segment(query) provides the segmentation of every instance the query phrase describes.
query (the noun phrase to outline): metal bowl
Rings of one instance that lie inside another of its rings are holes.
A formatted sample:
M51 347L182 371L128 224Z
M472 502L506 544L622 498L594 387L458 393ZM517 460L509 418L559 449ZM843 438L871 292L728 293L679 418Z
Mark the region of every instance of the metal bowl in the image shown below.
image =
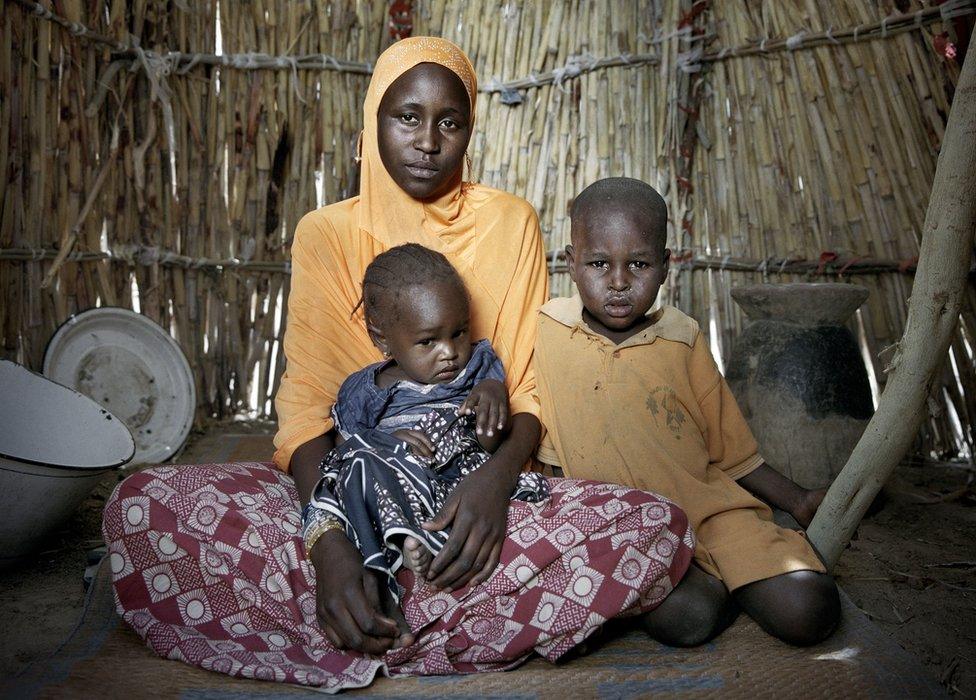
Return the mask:
M60 326L50 340L45 352L43 374L54 381L81 392L118 417L130 431L136 446L134 461L138 463L158 463L169 459L185 442L192 426L196 401L194 378L188 361L177 342L162 328L150 319L130 310L113 307L88 309L73 316Z
M131 460L136 448L129 431L121 421L89 398L10 361L0 361L0 480L0 567L6 566L32 552L48 534L66 521L107 471L119 468Z

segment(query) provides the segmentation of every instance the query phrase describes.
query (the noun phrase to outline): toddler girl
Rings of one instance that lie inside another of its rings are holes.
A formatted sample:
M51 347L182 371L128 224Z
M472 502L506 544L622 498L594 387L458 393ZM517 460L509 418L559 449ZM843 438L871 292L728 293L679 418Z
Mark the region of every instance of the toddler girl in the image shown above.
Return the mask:
M401 593L394 576L402 564L424 578L433 555L446 543L449 532L432 528L427 522L437 515L452 490L465 476L483 465L500 443L510 421L503 367L487 339L472 344L469 334L469 300L460 276L443 255L417 244L405 244L381 254L366 269L363 285L362 303L369 337L387 359L351 374L342 384L332 411L340 442L321 463L322 478L315 488L305 514L305 540L308 550L325 531L342 528L364 557L364 566L376 572L397 601ZM521 474L513 498L534 502L549 496L546 478L534 473Z

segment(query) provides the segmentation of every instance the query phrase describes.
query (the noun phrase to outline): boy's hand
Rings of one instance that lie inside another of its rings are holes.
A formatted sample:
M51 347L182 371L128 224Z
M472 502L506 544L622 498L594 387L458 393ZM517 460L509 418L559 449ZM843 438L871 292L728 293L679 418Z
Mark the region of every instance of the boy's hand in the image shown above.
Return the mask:
M800 486L768 465L763 463L753 471L737 480L738 485L772 506L791 514L804 529L808 527L825 495L827 489L810 490Z
M824 498L827 491L827 488L812 490L804 489L804 493L797 503L791 514L804 529L808 527Z
M433 459L435 452L435 447L428 436L424 433L418 430L410 429L401 429L391 433L394 437L407 443L411 451L427 459Z
M477 418L476 423L476 433L480 436L493 437L497 434L502 434L508 428L509 420L509 408L508 393L503 383L493 379L486 379L476 385L459 409L461 415L475 414Z

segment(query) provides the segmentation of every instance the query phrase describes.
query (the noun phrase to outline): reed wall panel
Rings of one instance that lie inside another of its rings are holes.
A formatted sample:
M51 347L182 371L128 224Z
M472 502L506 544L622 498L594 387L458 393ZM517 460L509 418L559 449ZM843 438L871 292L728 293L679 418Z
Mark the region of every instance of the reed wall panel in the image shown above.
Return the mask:
M841 267L853 261L841 278L868 285L872 296L856 321L881 387L886 348L901 338L910 286L913 263L958 64L932 48L936 35L958 43L961 23L946 22L856 43L701 60L723 48L871 23L928 6L918 0L729 2L563 0L533 3L492 0L414 0L413 33L442 35L462 45L475 63L482 85L471 152L471 177L524 196L536 206L551 256L554 293L572 293L559 253L569 240L568 207L578 191L597 178L623 174L649 181L665 195L671 212L669 239L676 255L664 297L700 320L720 360L726 360L743 320L728 289L753 282L837 279ZM138 61L7 1L0 22L0 272L2 355L39 369L47 339L70 314L98 305L133 306L174 334L189 358L199 387L198 420L237 414L268 415L283 366L281 345L288 286L288 245L298 219L308 210L355 194L358 174L354 158L367 70L256 69L204 61L149 77ZM360 0L275 0L176 2L165 0L43 0L42 7L116 41L159 53L325 55L367 65L390 43L388 2ZM947 455L972 444L976 294L972 289L942 386L934 388L931 417L917 449ZM861 261L887 261L887 271L864 275ZM504 94L494 88L512 80L521 86ZM53 264L55 252L71 248L73 256ZM616 65L590 69L596 59L616 59Z

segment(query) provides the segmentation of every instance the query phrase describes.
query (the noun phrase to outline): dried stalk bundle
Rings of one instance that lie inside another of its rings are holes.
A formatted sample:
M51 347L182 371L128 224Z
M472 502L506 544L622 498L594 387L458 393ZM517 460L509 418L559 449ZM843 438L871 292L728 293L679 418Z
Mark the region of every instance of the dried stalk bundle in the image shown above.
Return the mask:
M300 215L325 203L352 195L358 177L352 153L361 124L360 106L369 77L356 67L369 65L383 48L386 7L381 3L258 0L252 3L171 3L161 0L127 3L116 0L44 0L39 5L63 21L33 15L36 3L9 3L0 22L4 37L0 63L1 95L16 97L3 105L0 164L13 177L1 179L0 248L28 251L29 260L0 260L0 326L3 330L4 354L38 368L47 339L71 313L99 304L134 306L174 334L188 355L198 383L199 417L231 415L251 407L266 415L284 363L280 349L288 270L288 243ZM149 62L171 53L333 56L347 70L252 71L200 61L179 75L165 64L152 82L149 70L128 71L131 62L118 60L134 42ZM42 250L60 250L55 264Z
M518 3L495 0L415 0L414 33L444 35L468 50L482 79L471 178L524 196L536 205L550 252L554 294L572 293L558 253L569 240L568 208L577 192L601 176L626 175L648 180L666 196L671 212L670 241L677 254L666 298L719 332L714 340L725 354L743 321L728 294L730 286L768 279L784 281L856 274L874 292L860 319L873 357L901 334L917 244L956 70L931 49L932 32L951 31L946 23L902 33L893 0L870 3L802 0L707 3L690 0ZM245 411L268 415L283 366L281 345L288 286L288 243L301 214L354 194L358 175L353 158L370 67L387 43L388 2L355 0L253 0L247 3L96 0L15 0L0 17L0 255L2 355L39 367L47 338L70 313L100 304L135 306L178 338L197 374L200 419ZM976 292L970 290L951 352L963 385L949 367L933 403L944 410L927 425L927 448L948 449L960 442L949 417L954 413L967 428L976 412L972 348L976 346ZM801 50L742 56L721 47L772 48L755 37L794 39L803 30ZM831 29L834 39L859 26L858 43L807 47ZM915 0L906 13L924 12L923 25L935 12Z
M688 90L691 75L678 69L679 59L698 43L688 26L680 26L691 10L692 0L666 0L649 5L618 0L607 2L502 3L495 0L425 0L415 4L415 33L441 35L459 44L473 60L482 83L491 94L480 96L476 121L478 125L470 150L473 160L475 180L525 196L537 209L549 250L559 250L569 242L569 208L575 195L592 181L615 174L645 179L665 194L674 213L684 211L683 195L676 184L674 156L688 116L678 108ZM569 275L557 271L553 276L553 294L571 294ZM629 64L618 58L612 67L589 70L596 57L645 57ZM518 106L509 106L505 91L527 87Z
M702 146L697 150L692 171L696 196L690 246L718 256L765 258L769 256L814 259L829 251L843 258L877 258L902 261L915 259L950 98L948 91L957 71L932 50L932 32L951 31L951 25L937 25L879 40L725 59L711 63L706 74L710 96L700 107ZM798 32L797 17L811 34L835 27L875 26L896 11L893 2L865 3L790 0L760 3L734 2L713 3L707 25L717 35L716 46L743 46L762 36L790 36ZM879 385L885 385L884 360L879 354L902 335L911 281L909 275L858 276L857 282L870 288L871 296L859 315ZM710 271L690 274L702 278L689 286L697 298L680 302L695 309L697 318L715 318L725 354L744 321L727 294L731 286L766 281L760 272L727 273ZM965 431L976 395L946 401L940 386L932 404L944 406L928 427L929 448L950 451L958 444L949 413L957 413ZM960 376L974 376L972 353L955 353ZM961 396L956 378L949 376L950 395ZM963 316L972 317L972 304ZM915 2L911 10L925 9Z

